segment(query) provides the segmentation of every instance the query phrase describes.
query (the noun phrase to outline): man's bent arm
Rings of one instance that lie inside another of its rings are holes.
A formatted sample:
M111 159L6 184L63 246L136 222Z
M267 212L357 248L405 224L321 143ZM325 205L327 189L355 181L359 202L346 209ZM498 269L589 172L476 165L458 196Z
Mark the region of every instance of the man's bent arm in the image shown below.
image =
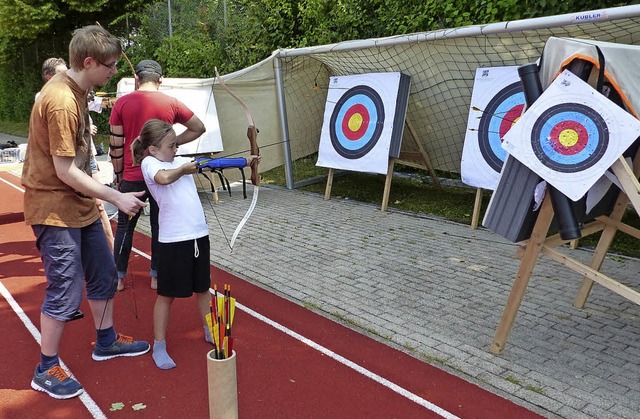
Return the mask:
M194 140L201 136L206 130L206 129L202 121L194 114L184 125L187 129L182 133L176 137L178 145L185 144Z

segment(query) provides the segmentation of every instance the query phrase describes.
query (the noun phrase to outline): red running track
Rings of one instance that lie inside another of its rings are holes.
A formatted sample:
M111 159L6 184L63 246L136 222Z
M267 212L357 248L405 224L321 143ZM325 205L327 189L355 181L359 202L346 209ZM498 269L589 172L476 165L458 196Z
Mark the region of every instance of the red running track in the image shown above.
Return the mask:
M221 289L223 284L230 284L238 303L233 330L237 363L239 414L241 418L429 418L443 417L480 418L539 418L537 414L428 364L365 336L212 266L212 281ZM176 300L172 308L167 341L169 351L178 367L167 372L157 369L150 354L95 363L91 358L92 342L96 339L93 323L89 316L67 324L60 353L61 358L87 391L82 398L60 401L30 389L30 381L39 356L39 345L26 327L31 323L39 330L39 309L46 282L31 228L24 223L22 193L18 177L0 171L0 289L5 288L17 305L14 309L5 297L0 297L0 411L1 418L180 417L205 418L209 416L206 354L213 347L205 341L193 299ZM148 287L148 259L133 252L129 270L133 277L126 290L116 295L115 322L118 331L138 339L153 340L151 316L156 293ZM150 249L149 237L136 233L133 246L147 255ZM84 301L81 310L88 314L88 305ZM121 410L113 410L118 402L122 404Z

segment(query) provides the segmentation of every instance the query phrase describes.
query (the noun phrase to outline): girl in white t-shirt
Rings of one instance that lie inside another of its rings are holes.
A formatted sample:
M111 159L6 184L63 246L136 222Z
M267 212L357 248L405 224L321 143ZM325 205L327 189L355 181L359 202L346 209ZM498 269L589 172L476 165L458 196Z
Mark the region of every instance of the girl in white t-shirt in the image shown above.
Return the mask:
M157 298L154 308L154 335L153 358L157 366L162 369L170 369L177 366L166 351L166 334L171 304L175 298L187 298L195 293L199 311L205 332L205 340L212 342L205 319L211 299L209 294L210 282L210 246L207 221L197 191L193 175L200 170L198 162L186 157L176 156L178 145L172 125L160 120L152 119L143 126L139 136L131 145L134 164L140 164L145 181L159 208L159 254ZM228 161L223 167L245 167L259 156L251 156L250 158L230 159L215 159Z

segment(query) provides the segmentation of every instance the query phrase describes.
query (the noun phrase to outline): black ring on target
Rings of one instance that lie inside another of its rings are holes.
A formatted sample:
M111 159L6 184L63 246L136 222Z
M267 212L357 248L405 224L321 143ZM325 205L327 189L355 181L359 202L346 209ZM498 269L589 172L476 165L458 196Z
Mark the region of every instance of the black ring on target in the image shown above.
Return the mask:
M585 105L576 103L563 103L551 107L542 113L532 127L531 136L531 143L534 154L541 163L553 170L563 173L573 173L585 170L591 167L601 159L607 150L609 141L609 134L608 127L603 117L595 110ZM563 141L562 135L567 135L572 141Z
M507 86L498 92L488 103L482 114L478 128L478 134L479 148L483 157L489 166L498 173L501 171L507 153L501 146L503 137L513 124L520 116L524 107L525 101L522 85L519 81Z
M338 101L335 106L330 119L330 136L333 147L342 157L350 159L357 159L367 154L376 144L380 138L384 125L384 104L379 94L370 86L358 85L345 92ZM360 115L363 110L366 114L361 129L346 135L342 127L347 123L345 116L353 113L356 106Z

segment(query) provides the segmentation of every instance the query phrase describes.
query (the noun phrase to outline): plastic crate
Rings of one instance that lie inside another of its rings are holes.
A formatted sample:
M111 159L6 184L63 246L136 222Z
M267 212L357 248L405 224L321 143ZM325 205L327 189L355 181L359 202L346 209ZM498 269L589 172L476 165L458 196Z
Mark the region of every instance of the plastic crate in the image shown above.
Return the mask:
M20 152L19 148L8 148L0 150L0 163L14 163L19 161L20 153Z

